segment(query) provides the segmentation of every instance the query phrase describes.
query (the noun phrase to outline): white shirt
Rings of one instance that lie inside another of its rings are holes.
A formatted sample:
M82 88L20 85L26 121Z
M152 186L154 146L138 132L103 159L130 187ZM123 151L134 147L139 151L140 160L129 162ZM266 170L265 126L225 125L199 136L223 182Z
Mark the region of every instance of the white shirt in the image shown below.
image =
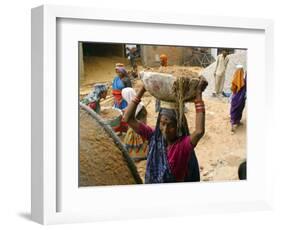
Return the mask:
M224 59L223 54L219 54L221 55L218 55L217 59L217 63L216 67L215 72L216 75L220 75L224 74L229 60L228 56L227 55Z

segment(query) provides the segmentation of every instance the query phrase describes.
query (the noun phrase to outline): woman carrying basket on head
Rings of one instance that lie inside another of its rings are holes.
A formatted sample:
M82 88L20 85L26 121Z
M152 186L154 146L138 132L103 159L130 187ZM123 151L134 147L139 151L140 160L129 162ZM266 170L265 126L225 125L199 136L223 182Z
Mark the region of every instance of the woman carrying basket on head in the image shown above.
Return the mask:
M197 88L196 98L194 102L196 110L196 119L195 130L191 135L189 132L185 116L183 116L181 123L178 119L176 106L173 108L172 104L166 106L166 103L162 103L159 113L155 130L142 122L138 121L135 117L135 113L137 106L140 102L146 88L143 87L129 105L126 111L124 119L134 131L149 141L149 145L145 179L145 183L157 183L180 182L185 182L200 181L199 165L194 150L197 144L204 134L205 130L205 110L204 103L202 99L202 92L207 85L205 81L200 81L200 82ZM178 124L182 124L179 128Z

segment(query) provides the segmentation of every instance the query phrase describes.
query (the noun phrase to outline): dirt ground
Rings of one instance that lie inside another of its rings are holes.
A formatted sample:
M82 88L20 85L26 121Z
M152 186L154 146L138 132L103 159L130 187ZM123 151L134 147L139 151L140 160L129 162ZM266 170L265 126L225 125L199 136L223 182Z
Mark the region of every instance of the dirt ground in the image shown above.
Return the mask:
M128 69L129 65L128 59L125 58L123 59L119 57L106 58L104 57L96 57L92 56L94 57L85 57L84 60L84 80L80 81L80 95L83 95L89 92L89 91L92 87L93 83L106 83L106 82L110 83L113 79L114 76L116 75L115 70L115 64L118 63L122 63L124 64L126 69Z
M238 180L238 175L237 173L239 164L246 158L246 132L247 128L246 121L246 117L247 109L244 110L243 116L241 121L243 125L238 127L234 135L231 132L229 113L230 106L227 98L222 98L204 97L206 112L206 119L205 134L198 144L195 150L199 163L200 169L201 181L219 181ZM114 67L116 62L123 62L128 69L130 68L126 59L121 60L120 58L101 58L93 57L93 58L85 60L85 80L80 82L80 96L88 93L94 83L99 82L106 82L110 83L115 75L115 71ZM154 126L156 123L157 114L155 112L155 99L147 91L142 99L148 111L148 124ZM193 103L187 103L186 105L188 109L186 115L190 131L191 133L194 129L195 125L195 111ZM141 177L144 178L145 168L146 161L141 161L136 164ZM141 80L137 79L133 81L133 86L137 91L141 84ZM105 102L101 102L102 106L106 106L111 105L112 101L109 95ZM201 68L197 67L190 67L192 71L196 71L200 72ZM142 70L140 66L138 70Z

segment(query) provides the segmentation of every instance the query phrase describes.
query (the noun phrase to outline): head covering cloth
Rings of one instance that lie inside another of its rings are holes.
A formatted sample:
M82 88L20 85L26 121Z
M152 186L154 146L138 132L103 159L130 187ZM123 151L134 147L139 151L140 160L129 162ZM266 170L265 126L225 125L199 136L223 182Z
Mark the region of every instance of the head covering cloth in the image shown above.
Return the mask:
M128 75L128 74L125 68L123 67L116 67L117 72L121 73L126 76Z
M237 65L237 68L233 76L233 78L231 88L232 92L235 93L239 92L243 87L245 84L244 77L244 73L243 66L241 65Z
M136 95L136 93L134 89L130 87L125 87L127 88L122 89L122 96L126 101L129 104ZM142 102L140 102L137 107L136 110L135 115L136 117L141 110L144 105Z
M108 90L108 86L105 84L95 84L93 88L89 94L84 98L83 97L82 104L84 100L85 105L86 104L90 103L95 101L96 102L100 100L101 96L102 93Z
M160 55L161 65L163 66L167 66L168 62L168 58L167 55L163 54Z
M160 119L163 114L168 117L172 120L177 120L177 113L175 109L160 108L157 120L155 131L150 139L149 146L149 150L147 158L146 172L145 177L145 183L164 183L176 182L176 180L172 173L168 162L167 155L167 142L164 138L160 130ZM189 135L189 131L187 125L186 118L177 133L178 138L185 135Z

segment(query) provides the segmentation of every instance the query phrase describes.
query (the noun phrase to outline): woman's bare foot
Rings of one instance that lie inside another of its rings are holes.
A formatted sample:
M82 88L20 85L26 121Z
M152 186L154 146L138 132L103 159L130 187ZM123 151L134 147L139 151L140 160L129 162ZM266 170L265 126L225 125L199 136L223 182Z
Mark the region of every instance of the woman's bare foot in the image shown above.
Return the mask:
M236 124L235 124L231 126L231 134L234 134L236 130L238 125Z

